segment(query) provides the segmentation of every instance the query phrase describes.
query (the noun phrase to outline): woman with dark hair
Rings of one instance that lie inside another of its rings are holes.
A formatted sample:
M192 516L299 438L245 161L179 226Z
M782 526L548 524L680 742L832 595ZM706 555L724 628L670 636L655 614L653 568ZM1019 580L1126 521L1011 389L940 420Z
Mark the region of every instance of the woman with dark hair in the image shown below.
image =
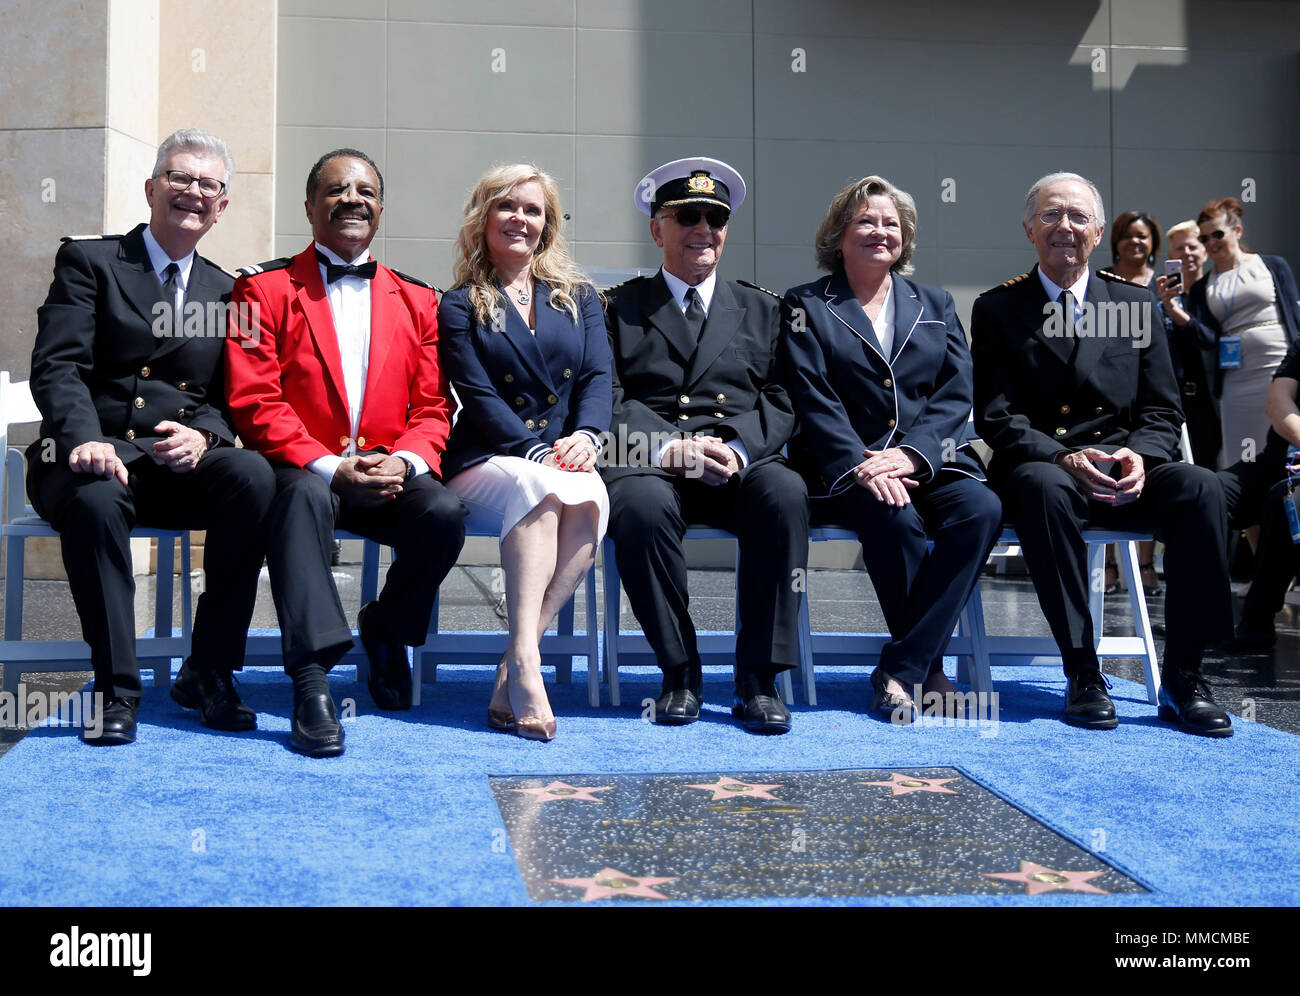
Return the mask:
M1128 282L1155 289L1153 283L1155 275L1154 262L1160 250L1162 239L1161 228L1154 218L1142 211L1127 211L1114 220L1111 230L1112 265L1110 271Z
M1142 211L1127 211L1116 217L1111 228L1112 265L1109 273L1131 283L1156 290L1154 282L1156 272L1153 264L1160 250L1162 239L1161 228L1154 218ZM1139 542L1139 559L1142 585L1147 596L1156 596L1162 592L1154 564L1154 541ZM1119 590L1118 571L1114 557L1114 547L1109 547L1107 553L1105 576L1105 590L1108 595ZM1104 270L1100 275L1107 276Z
M556 181L533 165L495 167L480 179L469 199L458 240L453 289L444 294L439 307L440 354L461 404L441 465L449 487L469 509L467 527L500 531L510 645L499 666L488 714L489 725L529 739L550 740L557 730L540 672L540 638L592 564L609 515L606 489L596 467L601 435L611 419L611 359L599 295L571 259L559 229L563 218Z
M872 678L873 707L897 722L910 722L919 706L914 688L954 705L955 687L942 671L943 651L1002 525L1000 500L984 483L984 468L969 446L968 422L972 404L972 366L965 335L947 291L907 280L918 218L912 197L882 178L870 175L837 193L816 235L816 262L831 275L788 290L783 303L782 355L800 428L791 445L793 460L803 468L812 502L812 524L848 526L859 535L866 564L891 633Z

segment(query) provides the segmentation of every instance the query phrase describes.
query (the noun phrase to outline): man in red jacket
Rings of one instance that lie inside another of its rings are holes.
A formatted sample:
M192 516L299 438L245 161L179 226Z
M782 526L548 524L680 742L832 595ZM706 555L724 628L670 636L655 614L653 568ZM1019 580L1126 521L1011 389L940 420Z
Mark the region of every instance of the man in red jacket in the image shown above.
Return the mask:
M272 589L282 632L284 663L295 684L291 748L314 757L342 754L343 737L325 675L352 645L352 635L331 578L330 561L334 528L340 527L394 547L396 556L378 600L362 607L357 624L371 664L370 691L380 709L409 709L412 688L405 647L423 644L438 586L455 562L464 539L464 509L441 484L439 462L449 431L451 407L437 352L436 294L431 286L377 264L368 254L383 207L383 179L373 161L358 150L339 149L322 156L308 175L305 206L315 242L299 255L242 270L233 292L232 325L226 356L230 411L245 444L263 453L276 471L277 493L270 517L269 561Z

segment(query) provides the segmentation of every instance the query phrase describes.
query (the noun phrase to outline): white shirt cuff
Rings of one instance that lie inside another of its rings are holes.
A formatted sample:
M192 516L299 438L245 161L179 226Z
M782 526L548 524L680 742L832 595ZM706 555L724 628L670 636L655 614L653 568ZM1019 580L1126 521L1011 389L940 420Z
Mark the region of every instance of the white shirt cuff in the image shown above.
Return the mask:
M740 468L743 469L749 464L749 458L746 449L742 441L738 438L733 440L727 441L727 445L731 447L737 454Z
M428 472L430 468L426 461L418 455L410 451L402 450L397 450L392 455L404 458L413 465L415 477Z
M327 455L308 462L307 468L323 478L327 483L331 483L334 475L343 460L341 456Z

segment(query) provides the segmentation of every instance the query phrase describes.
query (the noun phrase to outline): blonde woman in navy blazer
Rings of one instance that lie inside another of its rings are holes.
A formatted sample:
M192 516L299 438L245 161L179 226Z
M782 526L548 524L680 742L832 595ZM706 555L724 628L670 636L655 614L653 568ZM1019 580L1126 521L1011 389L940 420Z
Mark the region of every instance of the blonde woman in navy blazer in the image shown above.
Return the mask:
M495 167L480 179L469 199L458 241L454 288L442 297L439 312L441 357L461 404L442 463L448 486L468 507L468 528L499 530L510 636L488 711L489 725L531 739L550 740L557 729L540 673L539 639L589 569L608 522L608 498L596 466L601 434L609 428L612 402L609 348L599 296L571 259L559 231L563 216L555 180L530 164Z
M972 366L964 332L947 291L907 280L918 218L911 196L873 175L851 184L835 196L816 236L817 262L832 275L789 290L783 303L782 349L790 394L801 426L790 448L808 483L813 525L842 525L859 533L865 562L891 633L872 678L874 708L901 722L910 722L917 708L913 689L948 696L956 689L942 671L942 652L1001 527L1001 502L984 483L984 468L967 443L972 403Z

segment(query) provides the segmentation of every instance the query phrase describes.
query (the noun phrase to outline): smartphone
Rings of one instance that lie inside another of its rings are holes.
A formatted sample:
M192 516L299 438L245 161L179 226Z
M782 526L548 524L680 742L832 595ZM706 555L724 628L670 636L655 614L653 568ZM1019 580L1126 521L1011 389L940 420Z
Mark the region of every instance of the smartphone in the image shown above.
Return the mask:
M1182 277L1182 261L1173 259L1166 259L1165 264L1166 287L1175 288L1181 285Z

